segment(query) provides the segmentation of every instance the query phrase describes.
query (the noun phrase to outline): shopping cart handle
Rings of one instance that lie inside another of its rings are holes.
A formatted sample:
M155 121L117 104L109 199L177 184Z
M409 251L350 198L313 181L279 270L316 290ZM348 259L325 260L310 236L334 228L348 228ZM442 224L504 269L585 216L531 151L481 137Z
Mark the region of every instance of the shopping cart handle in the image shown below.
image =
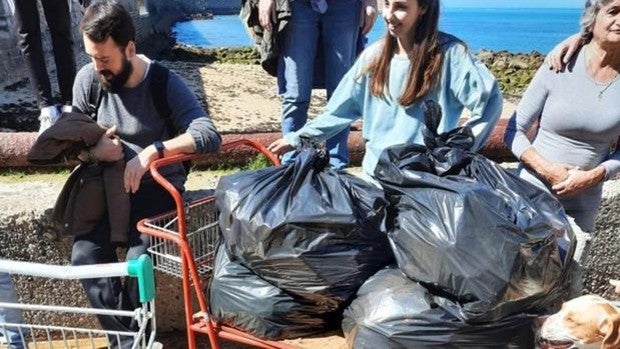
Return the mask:
M89 265L74 266L68 265L51 265L38 263L0 259L0 272L13 274L28 275L36 277L44 277L60 279L79 279L98 278L120 276L124 276L128 275L126 269L126 263L112 263Z
M125 262L76 266L66 265L52 265L37 263L0 259L0 272L15 274L61 279L84 279L113 277L130 276L138 278L140 298L141 302L147 302L153 299L155 294L155 288L153 266L152 262L149 256L145 254L136 259Z
M127 261L127 273L131 276L136 277L138 281L140 300L143 303L153 300L155 296L155 281L152 261L148 255L144 254L137 259L132 259Z

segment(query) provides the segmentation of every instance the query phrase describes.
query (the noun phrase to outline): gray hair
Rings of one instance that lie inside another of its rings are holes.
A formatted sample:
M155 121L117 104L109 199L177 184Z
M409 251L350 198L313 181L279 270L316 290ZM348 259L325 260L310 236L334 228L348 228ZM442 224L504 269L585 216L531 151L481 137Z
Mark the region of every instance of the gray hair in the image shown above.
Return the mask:
M582 14L580 22L581 28L581 34L582 38L585 42L589 42L592 38L592 28L595 22L596 17L601 9L608 4L614 0L587 0L585 6L584 10Z

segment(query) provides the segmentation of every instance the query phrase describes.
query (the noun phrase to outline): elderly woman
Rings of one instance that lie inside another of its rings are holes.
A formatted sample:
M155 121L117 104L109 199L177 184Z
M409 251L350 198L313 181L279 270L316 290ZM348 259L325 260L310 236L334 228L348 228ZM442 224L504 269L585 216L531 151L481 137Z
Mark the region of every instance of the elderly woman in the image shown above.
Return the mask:
M583 231L592 232L601 201L603 182L620 172L620 153L614 149L620 132L620 84L619 80L620 66L620 0L588 0L581 21L584 44L568 63L569 68L557 73L545 67L541 67L530 84L508 126L505 136L505 141L512 151L520 159L519 176L557 196L568 214ZM538 126L533 140L528 139L528 131L536 122ZM584 249L587 244L578 238L578 252ZM581 259L577 252L576 259Z

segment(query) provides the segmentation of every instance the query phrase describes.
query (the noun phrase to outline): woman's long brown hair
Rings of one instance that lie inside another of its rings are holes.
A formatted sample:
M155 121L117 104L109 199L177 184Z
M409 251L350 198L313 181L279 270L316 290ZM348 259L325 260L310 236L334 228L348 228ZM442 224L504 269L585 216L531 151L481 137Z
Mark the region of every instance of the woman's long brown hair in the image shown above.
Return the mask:
M411 63L406 88L398 100L400 105L407 106L412 104L422 98L437 84L441 71L443 56L440 48L438 23L439 17L439 0L417 0L418 4L425 12L421 17L415 29L413 49L408 54ZM396 52L397 44L396 38L387 33L384 39L384 45L380 55L369 64L365 71L371 73L371 92L375 97L386 98L388 86L391 60Z

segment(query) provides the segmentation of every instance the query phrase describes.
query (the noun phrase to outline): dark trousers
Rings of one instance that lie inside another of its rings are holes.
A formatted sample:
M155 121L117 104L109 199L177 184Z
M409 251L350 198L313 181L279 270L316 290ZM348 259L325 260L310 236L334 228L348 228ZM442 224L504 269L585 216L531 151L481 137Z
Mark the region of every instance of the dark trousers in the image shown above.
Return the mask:
M174 205L172 198L165 190L155 183L142 183L138 192L131 195L131 213L129 234L126 249L126 259L134 259L147 252L149 245L149 237L138 232L136 226L140 219L152 216L173 209ZM135 278L127 278L123 280L119 278L100 278L98 279L84 279L82 283L92 306L96 308L119 310L133 310L140 306L138 285ZM110 227L107 214L94 229L93 231L84 236L76 237L72 250L72 265L86 265L118 262L116 251L117 246L110 243ZM99 320L103 329L113 331L138 331L137 323L132 319L109 316L99 316ZM132 341L128 338L121 338L122 343L118 344L118 338L109 338L111 348L131 348Z
M15 16L20 37L20 44L27 68L32 87L37 96L37 100L40 108L50 106L55 104L52 98L51 87L42 47L40 20L37 5L37 0L14 0ZM69 7L69 0L41 0L45 17L51 36L57 75L62 104L72 104L72 87L76 72L76 62L73 50L73 40L71 26L71 17Z

